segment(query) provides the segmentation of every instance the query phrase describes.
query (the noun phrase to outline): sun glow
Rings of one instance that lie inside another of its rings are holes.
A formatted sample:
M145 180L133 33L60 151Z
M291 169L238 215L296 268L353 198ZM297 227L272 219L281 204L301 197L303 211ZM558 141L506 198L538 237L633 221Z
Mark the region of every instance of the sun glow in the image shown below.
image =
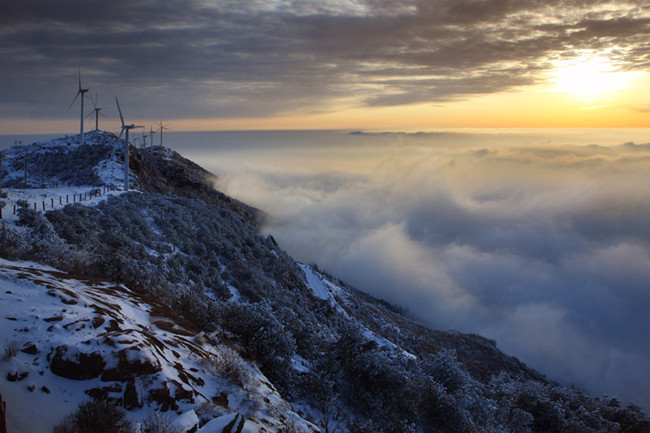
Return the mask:
M588 51L572 59L554 62L555 67L551 74L551 81L553 85L553 91L573 94L578 96L582 99L591 101L599 99L604 96L628 88L635 76L635 72L625 70L608 56L604 54Z

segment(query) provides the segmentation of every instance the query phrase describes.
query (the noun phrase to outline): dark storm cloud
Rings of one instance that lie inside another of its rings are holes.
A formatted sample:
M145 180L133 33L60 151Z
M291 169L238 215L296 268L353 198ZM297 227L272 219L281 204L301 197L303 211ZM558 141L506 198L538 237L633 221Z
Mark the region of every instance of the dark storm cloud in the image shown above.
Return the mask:
M75 69L81 65L86 84L102 94L119 95L141 116L162 115L172 117L265 115L296 109L325 110L340 97L371 105L392 105L453 100L467 95L495 92L537 82L538 72L549 66L549 57L559 57L580 49L622 47L619 60L623 65L647 68L650 36L648 8L614 2L473 0L399 1L247 1L59 1L30 0L4 3L0 6L0 59L3 71L1 109L4 115L57 115L76 83Z

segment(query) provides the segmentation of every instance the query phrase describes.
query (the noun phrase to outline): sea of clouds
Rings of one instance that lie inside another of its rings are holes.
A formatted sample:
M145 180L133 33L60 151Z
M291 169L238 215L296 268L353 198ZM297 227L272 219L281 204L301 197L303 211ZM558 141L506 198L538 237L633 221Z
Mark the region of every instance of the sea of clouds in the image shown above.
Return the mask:
M650 410L650 207L650 133L638 131L517 131L458 133L236 132L180 134L171 137L179 151L220 176L219 189L269 213L265 229L297 260L317 263L323 269L362 290L407 308L412 316L434 328L477 333L496 340L498 347L564 385L575 385L597 395L607 394Z

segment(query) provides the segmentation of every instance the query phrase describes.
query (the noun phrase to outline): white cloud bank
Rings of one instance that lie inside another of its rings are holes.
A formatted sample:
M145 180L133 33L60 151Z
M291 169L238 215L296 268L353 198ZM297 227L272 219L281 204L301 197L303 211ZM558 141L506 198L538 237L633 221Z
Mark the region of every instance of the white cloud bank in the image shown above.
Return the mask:
M304 133L234 134L215 148L179 149L222 176L221 189L268 212L272 216L266 228L299 261L316 262L324 269L363 290L408 308L416 318L436 328L475 332L496 340L500 347L555 380L583 387L595 394L607 393L650 409L650 257L650 145L626 143L629 137L620 131L592 135L532 134L372 134Z

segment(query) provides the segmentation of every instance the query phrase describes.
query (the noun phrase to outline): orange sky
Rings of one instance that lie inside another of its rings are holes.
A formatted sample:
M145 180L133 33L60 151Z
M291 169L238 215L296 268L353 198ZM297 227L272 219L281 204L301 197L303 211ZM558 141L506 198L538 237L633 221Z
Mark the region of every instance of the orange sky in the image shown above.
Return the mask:
M432 104L423 103L392 107L354 107L354 101L342 101L338 108L334 103L319 113L294 112L265 117L174 119L170 121L174 131L310 129L425 130L444 128L639 128L650 127L650 103L647 98L650 93L650 75L644 72L631 73L610 71L592 77L591 92L586 87L573 91L554 81L554 77L550 77L547 82L532 86L525 86L506 92L465 97L461 100ZM74 132L78 125L78 120L71 112L69 118L44 120L38 119L24 119L0 120L0 130L6 134L63 132L67 131ZM119 131L119 124L117 119L103 120L106 129ZM146 125L155 124L159 119L132 119L137 123ZM92 128L93 122L89 118L86 128ZM571 83L572 77L565 77Z
M93 7L55 8L46 0L12 3L0 25L0 64L0 134L43 133L74 133L79 131L79 99L69 106L78 88L88 88L102 110L101 129L120 131L115 101L118 96L127 122L154 128L157 121L168 122L173 130L354 129L399 130L454 128L597 127L650 128L650 7L637 2L602 0L597 2L520 0L511 3L498 0L427 0L337 0L277 2L206 2L195 0L168 3L164 11L147 2L133 2L119 7L106 3L99 15ZM91 114L93 101L87 98L83 117ZM85 131L94 127L92 116L85 121Z

